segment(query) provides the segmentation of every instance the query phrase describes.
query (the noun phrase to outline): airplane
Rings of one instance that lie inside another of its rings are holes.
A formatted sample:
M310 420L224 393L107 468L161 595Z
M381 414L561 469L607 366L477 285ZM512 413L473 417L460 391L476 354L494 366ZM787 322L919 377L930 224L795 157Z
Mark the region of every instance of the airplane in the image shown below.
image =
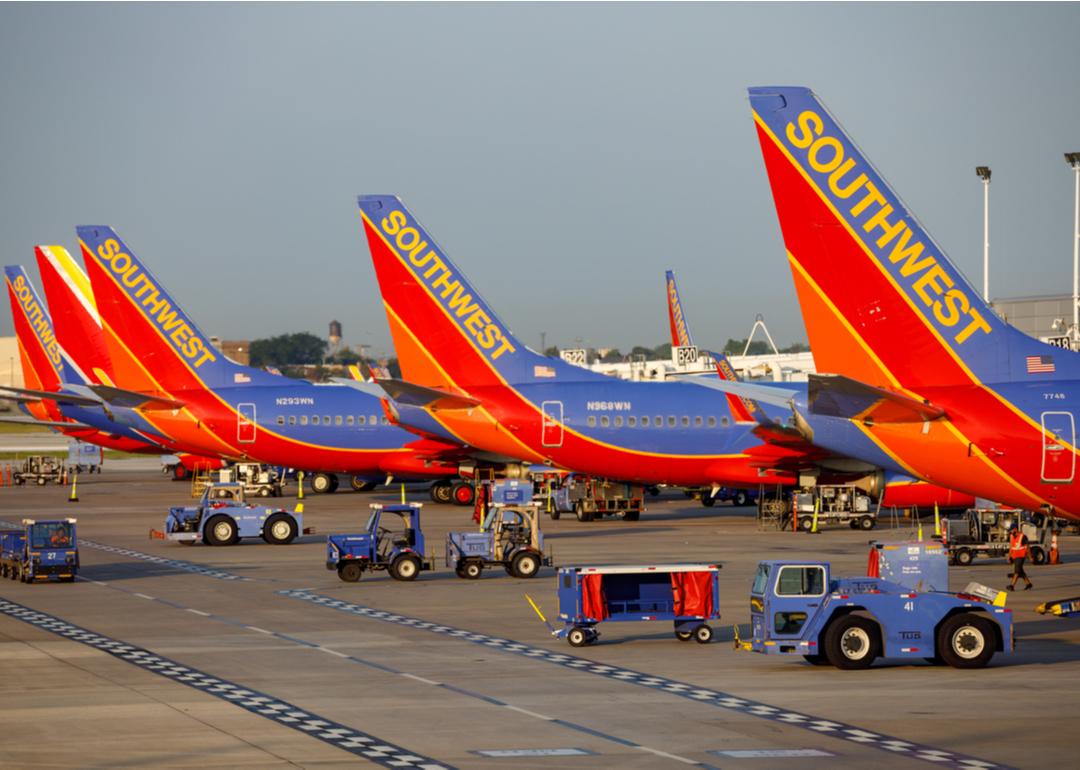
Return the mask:
M686 486L755 486L759 484L794 484L797 474L773 468L784 451L755 437L756 423L736 423L729 412L726 395L691 382L624 382L530 351L496 315L397 197L364 195L358 199L363 223L404 380L379 380L392 398L397 417L404 426L424 420L424 429L471 447L607 478L650 484L664 483Z
M148 420L187 445L217 446L212 454L311 471L312 489L322 493L336 490L338 473L349 475L353 489L364 489L383 479L450 479L458 476L457 446L419 437L388 423L379 398L355 388L292 379L233 362L211 345L208 338L165 290L162 284L110 227L82 225L76 229L118 384L127 389L172 399L183 405L162 422L159 413L147 414Z
M810 89L802 87L758 87L749 89L753 117L800 305L819 374L810 378L808 400L811 413L846 419L913 476L1009 505L1080 519L1080 488L1075 483L1077 449L1075 416L1080 394L1080 355L1040 342L1002 321L954 265ZM827 446L828 436L814 440Z
M24 269L19 266L7 266L4 270L25 384L30 387L14 388L5 385L0 390L0 398L14 398L34 423L58 430L65 435L111 449L130 453L159 454L169 450L166 437L140 432L133 426L138 423L127 410L112 406L84 386L86 382L73 360L59 341L48 308L41 300ZM8 418L3 421L26 422L21 419Z
M787 461L797 467L803 477L816 472L857 471L850 463L851 458L884 463L877 471L876 483L866 485L866 491L878 498L884 508L925 508L954 509L975 507L976 497L915 478L903 472L886 458L882 459L860 431L846 419L812 413L807 407L807 388L800 383L785 383L774 387L775 394L766 405L759 404L752 398L739 396L735 390L725 391L736 422L760 422L757 436L803 455L788 456ZM669 322L673 347L694 346L673 271L667 270L665 280ZM725 354L705 351L715 366L717 381L740 384L741 380ZM830 445L842 448L842 458L832 452L825 452L813 442L817 433L831 436ZM766 408L770 404L793 408L801 419L785 423L783 414ZM873 478L876 472L867 467L856 469ZM708 506L712 498L702 495L702 501Z

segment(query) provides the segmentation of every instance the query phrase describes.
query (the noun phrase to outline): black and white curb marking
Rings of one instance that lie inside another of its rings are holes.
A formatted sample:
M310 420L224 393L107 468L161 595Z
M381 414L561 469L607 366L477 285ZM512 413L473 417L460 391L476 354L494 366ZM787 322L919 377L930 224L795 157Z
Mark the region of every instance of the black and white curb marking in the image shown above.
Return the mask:
M218 569L186 561L168 558L124 548L100 543L79 537L78 541L79 545L160 565L175 569L221 580L249 582L254 579Z
M648 688L716 707L784 724L895 754L932 763L939 766L969 770L1006 770L1008 766L865 730L856 726L788 710L692 684L609 665L527 644L372 608L301 589L277 591L281 595L309 602L342 612L366 618L443 635L485 647L638 686Z
M287 702L200 671L155 654L145 649L92 632L53 616L4 599L0 599L0 613L60 636L86 645L151 672L208 694L348 752L388 768L417 768L423 770L452 770L451 766L410 752L405 749L358 730L319 716Z

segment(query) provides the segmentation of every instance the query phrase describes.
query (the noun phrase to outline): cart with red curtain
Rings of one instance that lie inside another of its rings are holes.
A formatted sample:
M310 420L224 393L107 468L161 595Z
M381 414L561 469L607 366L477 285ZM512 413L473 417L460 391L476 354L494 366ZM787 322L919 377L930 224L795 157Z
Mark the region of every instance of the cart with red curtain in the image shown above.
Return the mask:
M695 640L702 644L710 642L713 633L707 621L720 619L718 564L662 564L633 566L585 566L560 568L558 574L559 618L565 626L555 634L566 638L573 647L595 643L599 636L596 626L602 622L668 621L673 623L675 635L681 641Z

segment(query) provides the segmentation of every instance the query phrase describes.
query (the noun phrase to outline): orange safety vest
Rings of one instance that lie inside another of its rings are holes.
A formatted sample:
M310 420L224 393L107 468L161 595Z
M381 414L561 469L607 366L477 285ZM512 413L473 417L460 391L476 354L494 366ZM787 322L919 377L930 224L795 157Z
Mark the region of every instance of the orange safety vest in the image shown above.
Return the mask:
M1019 531L1010 537L1009 552L1011 558L1016 559L1028 557L1028 546L1023 543L1024 535Z

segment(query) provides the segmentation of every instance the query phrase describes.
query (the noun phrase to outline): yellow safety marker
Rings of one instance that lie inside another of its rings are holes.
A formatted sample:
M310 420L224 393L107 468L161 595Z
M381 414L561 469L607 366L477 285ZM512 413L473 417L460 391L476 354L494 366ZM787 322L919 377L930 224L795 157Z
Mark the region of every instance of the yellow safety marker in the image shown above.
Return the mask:
M406 493L405 484L401 483L400 487L401 491L401 504L406 504Z
M935 536L940 538L941 534L940 518L939 507L937 502L935 502L934 510L935 520Z
M918 542L923 542L923 529L921 520L921 516L919 516L917 510L916 510L915 514L917 518L917 538Z
M76 472L72 478L71 492L67 502L71 503L80 501L77 495L77 478L78 474Z
M818 534L818 518L820 507L820 496L815 500L815 504L810 532L812 534Z
M298 487L297 500L304 500L304 471L299 471L297 475L298 481Z

